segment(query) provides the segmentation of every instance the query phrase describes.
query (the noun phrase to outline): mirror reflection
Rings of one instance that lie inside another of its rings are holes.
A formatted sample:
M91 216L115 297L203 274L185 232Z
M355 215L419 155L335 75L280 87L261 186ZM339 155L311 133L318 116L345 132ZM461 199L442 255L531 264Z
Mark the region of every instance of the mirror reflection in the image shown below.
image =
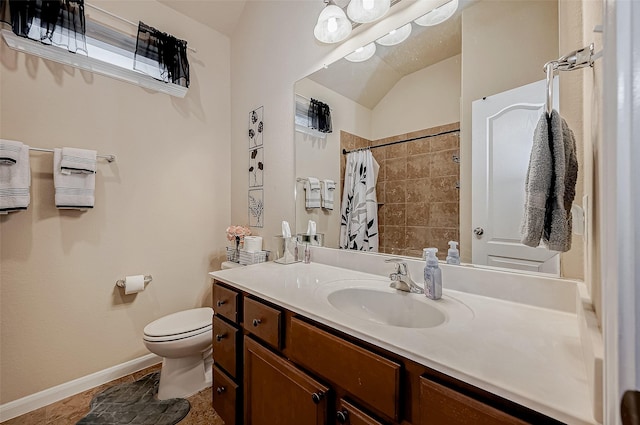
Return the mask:
M308 220L315 221L327 247L340 248L341 205L356 194L345 193L345 175L350 178L349 152L363 150L371 153L377 217L377 231L371 230L369 236L377 235L375 252L420 257L424 247L437 247L439 259L445 259L450 240L459 241L463 262L559 274L560 255L541 247L519 250L519 228L524 202L524 184L534 128L544 108L545 97L543 64L558 57L558 2L525 0L514 2L479 0L460 3L452 17L434 26L421 26L412 21L409 36L397 45L375 42L295 83L296 103L296 233L306 233ZM307 177L317 178L323 191L324 181L335 183L333 208L305 208L305 189ZM328 105L332 120L332 133L320 133L305 126L305 115L311 98ZM351 248L362 249L361 243Z

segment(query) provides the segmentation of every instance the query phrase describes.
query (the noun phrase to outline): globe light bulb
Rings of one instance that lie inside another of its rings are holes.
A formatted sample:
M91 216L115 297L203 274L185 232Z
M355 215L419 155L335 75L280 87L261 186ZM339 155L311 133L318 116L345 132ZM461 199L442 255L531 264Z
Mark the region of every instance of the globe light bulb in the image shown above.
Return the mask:
M334 17L330 17L327 23L327 28L330 33L332 33L336 32L338 27L336 18Z

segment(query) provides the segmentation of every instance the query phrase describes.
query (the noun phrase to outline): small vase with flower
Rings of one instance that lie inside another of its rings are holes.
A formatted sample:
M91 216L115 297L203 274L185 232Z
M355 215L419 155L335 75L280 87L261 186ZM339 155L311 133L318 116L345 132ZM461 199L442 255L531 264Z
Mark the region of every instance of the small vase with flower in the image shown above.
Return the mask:
M251 231L249 227L245 226L233 225L226 228L227 239L235 244L231 249L227 248L227 260L238 263L239 261L239 253L240 247L244 242L244 237L251 235Z

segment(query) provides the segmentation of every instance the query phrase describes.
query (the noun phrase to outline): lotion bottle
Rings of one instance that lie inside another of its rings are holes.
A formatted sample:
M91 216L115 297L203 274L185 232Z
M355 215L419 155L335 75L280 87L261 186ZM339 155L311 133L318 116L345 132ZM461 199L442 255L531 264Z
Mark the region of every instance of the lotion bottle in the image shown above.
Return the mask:
M442 296L442 273L436 255L438 248L425 248L426 256L426 264L424 270L424 292L427 297L433 300L439 300Z

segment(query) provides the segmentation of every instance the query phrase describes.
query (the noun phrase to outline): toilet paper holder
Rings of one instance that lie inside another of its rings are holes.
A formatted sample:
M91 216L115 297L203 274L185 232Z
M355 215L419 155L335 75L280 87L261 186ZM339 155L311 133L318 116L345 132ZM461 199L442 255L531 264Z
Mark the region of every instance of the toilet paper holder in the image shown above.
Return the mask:
M125 279L120 279L116 281L116 286L123 288L125 287ZM145 285L151 282L152 280L152 276L150 275L144 275L144 281Z

